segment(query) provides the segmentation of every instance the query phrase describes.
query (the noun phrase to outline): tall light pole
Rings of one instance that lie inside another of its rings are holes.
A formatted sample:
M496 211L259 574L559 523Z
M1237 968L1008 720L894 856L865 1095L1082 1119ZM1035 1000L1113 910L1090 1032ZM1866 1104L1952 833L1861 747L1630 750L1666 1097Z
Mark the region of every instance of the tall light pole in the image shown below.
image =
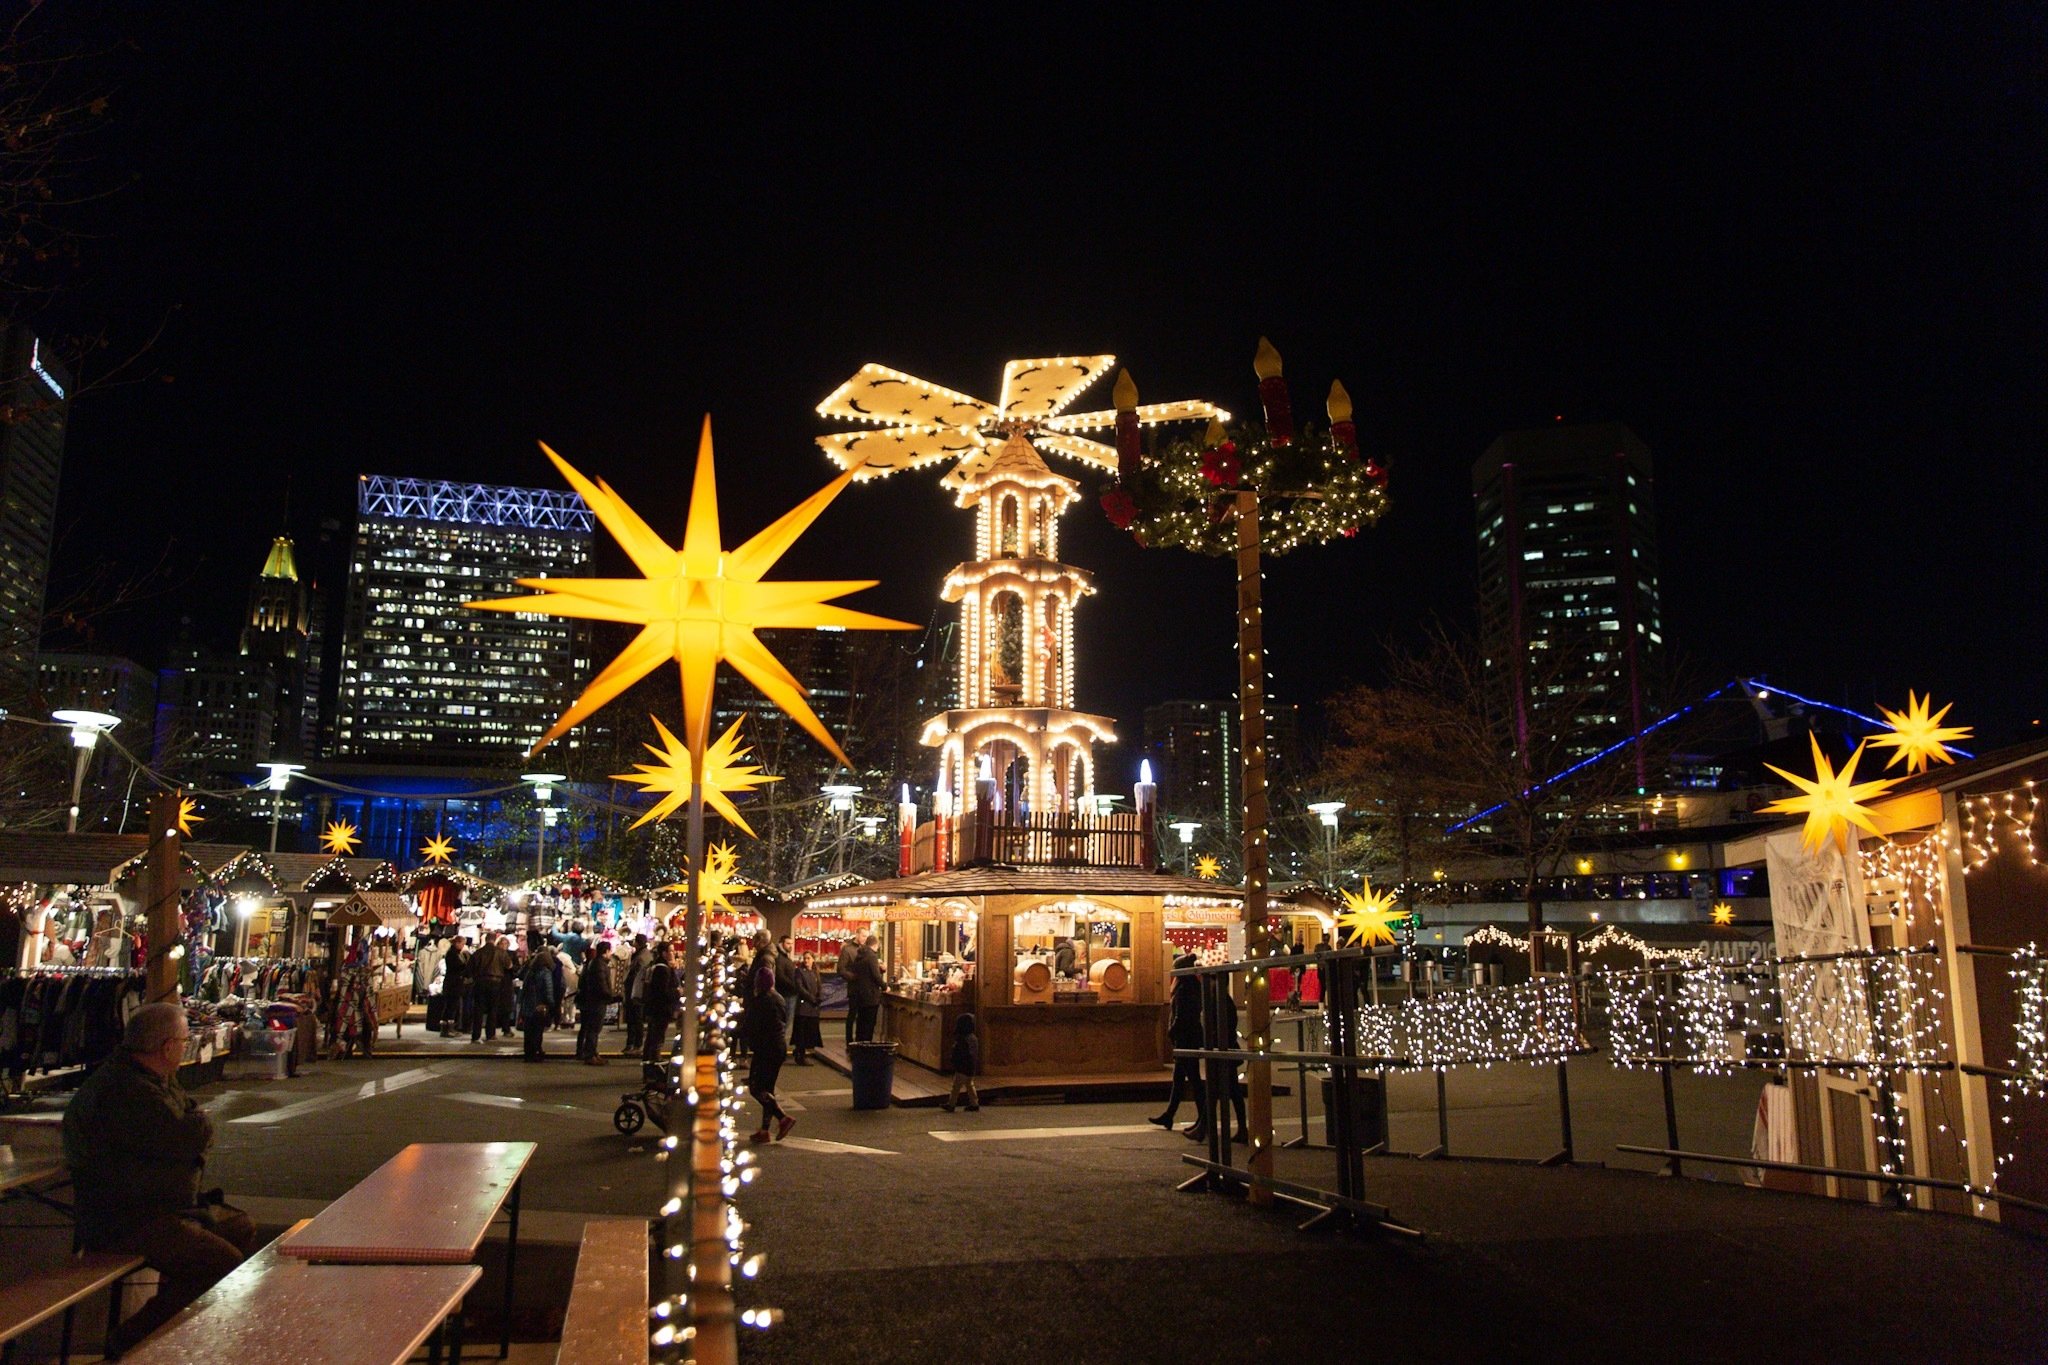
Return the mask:
M546 830L555 823L557 812L551 804L554 785L566 781L566 775L554 773L537 772L522 775L522 780L532 785L535 796L541 805L541 819L537 835L536 869L535 878L537 884L544 874L545 840Z
M109 733L119 724L119 716L88 710L67 709L54 711L51 716L56 722L69 726L72 742L77 751L66 832L77 832L83 782L92 754L101 735Z
M1308 809L1318 816L1324 832L1324 878L1334 886L1338 820L1338 816L1346 807L1343 801L1327 800L1309 803Z
M1188 821L1172 822L1169 827L1175 831L1179 838L1183 853L1183 875L1189 875L1191 870L1191 848L1196 833L1201 827L1200 822Z
M277 852L281 806L281 797L293 775L304 770L305 765L287 762L268 762L260 765L269 772L265 785L272 795L272 816L270 826L269 850L273 854Z
M847 869L845 856L851 813L854 808L854 799L862 790L857 784L829 783L821 786L821 792L828 798L829 810L835 814L837 829L835 837L833 867L834 873L842 873Z

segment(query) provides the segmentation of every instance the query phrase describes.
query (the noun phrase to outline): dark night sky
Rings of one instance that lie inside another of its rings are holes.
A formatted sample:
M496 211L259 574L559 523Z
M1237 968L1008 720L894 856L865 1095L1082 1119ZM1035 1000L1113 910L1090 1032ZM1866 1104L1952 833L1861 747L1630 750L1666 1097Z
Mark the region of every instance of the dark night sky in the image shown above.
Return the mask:
M64 579L100 555L141 562L173 536L183 587L103 640L154 663L180 611L226 641L292 479L292 530L349 513L358 471L553 485L540 438L678 532L696 423L715 414L728 528L749 532L828 476L812 405L869 359L992 398L1007 357L1114 351L1151 401L1198 395L1251 411L1253 341L1271 335L1307 412L1339 375L1394 472L1394 509L1376 531L1274 565L1267 618L1279 694L1302 701L1373 674L1378 640L1472 610L1469 465L1498 431L1554 419L1623 419L1656 458L1667 633L1703 676L1767 670L1783 685L1860 705L1928 687L1997 740L2041 713L2043 491L2048 25L2032 5L1588 8L1582 16L1374 5L1354 27L1262 6L1120 30L1091 9L765 12L758 28L703 18L713 6L225 5L72 9L116 96L91 169L126 189L82 210L90 237L76 283L47 321L139 338L168 316L145 383L108 389L76 407L63 488ZM1081 613L1081 703L1124 719L1163 696L1227 695L1233 675L1228 574L1221 563L1133 547L1087 505L1070 515L1066 558L1098 572L1102 593ZM852 604L924 620L970 532L929 474L849 490L783 573L885 580Z

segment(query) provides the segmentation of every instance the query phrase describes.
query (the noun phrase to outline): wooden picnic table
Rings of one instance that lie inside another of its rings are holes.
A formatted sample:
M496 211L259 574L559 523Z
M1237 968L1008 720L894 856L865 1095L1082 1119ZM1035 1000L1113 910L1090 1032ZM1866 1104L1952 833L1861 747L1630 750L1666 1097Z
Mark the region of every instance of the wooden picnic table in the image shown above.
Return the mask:
M60 1159L0 1160L0 1204L16 1198L28 1198L68 1217L72 1215L71 1207L52 1198L44 1190L45 1186L60 1187L69 1182L69 1171Z
M476 1265L319 1265L280 1254L282 1237L266 1246L121 1359L131 1365L207 1365L226 1360L278 1360L320 1365L403 1365L431 1336L429 1362L441 1362L445 1335L450 1359L461 1358L461 1301L482 1274Z
M509 1357L510 1322L514 1293L522 1173L537 1147L532 1141L473 1143L417 1143L407 1146L306 1224L278 1240L279 1255L310 1261L357 1264L458 1264L475 1261L483 1239L502 1208L508 1218L503 1335L499 1358Z

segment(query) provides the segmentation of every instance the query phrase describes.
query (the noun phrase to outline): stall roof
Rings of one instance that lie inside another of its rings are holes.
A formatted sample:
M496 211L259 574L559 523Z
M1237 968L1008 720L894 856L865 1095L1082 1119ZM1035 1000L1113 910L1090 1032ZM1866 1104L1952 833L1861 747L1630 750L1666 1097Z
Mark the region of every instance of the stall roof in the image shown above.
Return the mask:
M342 926L375 927L397 923L412 924L415 918L399 893L384 891L356 891L339 907L330 912L326 922L331 927Z
M806 904L854 903L896 898L1004 894L1179 896L1242 901L1244 889L1216 881L1130 868L1079 866L1011 866L990 864L877 881L816 893L806 898Z
M54 831L0 831L0 881L46 884L105 885L118 869L144 853L148 846L148 834L65 833ZM182 851L207 869L220 866L241 851L241 846L187 842Z

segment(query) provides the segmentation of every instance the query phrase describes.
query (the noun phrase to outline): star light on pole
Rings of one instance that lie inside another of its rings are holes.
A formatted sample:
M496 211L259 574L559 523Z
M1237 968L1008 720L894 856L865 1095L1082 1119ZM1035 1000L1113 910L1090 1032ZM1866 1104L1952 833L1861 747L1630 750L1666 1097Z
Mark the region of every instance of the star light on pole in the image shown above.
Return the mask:
M729 793L744 792L781 779L764 773L758 765L746 763L752 751L740 745L739 733L744 716L734 722L705 752L702 762L704 798L719 815L750 837L757 837L729 797ZM615 775L613 780L634 783L647 793L663 793L662 799L633 823L633 828L668 817L690 799L695 788L691 775L691 757L687 748L658 718L650 717L663 744L643 746L659 761L637 764L633 773Z
M1862 801L1882 794L1904 779L1881 778L1861 783L1855 781L1856 770L1866 746L1859 744L1839 773L1835 771L1815 735L1810 735L1816 776L1811 780L1768 764L1769 769L1799 789L1801 794L1777 800L1761 809L1767 814L1805 814L1802 842L1807 849L1816 850L1831 839L1845 856L1850 850L1849 827L1853 825L1875 835L1882 833Z
M176 822L179 834L183 837L189 838L193 836L197 825L203 822L205 817L198 814L197 800L188 796L181 796Z
M1871 736L1867 742L1874 747L1890 747L1894 752L1885 765L1887 769L1903 761L1909 774L1927 770L1931 761L1952 765L1955 760L1948 747L1950 742L1970 739L1974 733L1971 727L1942 726L1941 722L1952 708L1952 703L1933 713L1931 693L1922 698L1909 689L1908 706L1902 711L1894 711L1880 705L1878 709L1891 727L1890 732Z
M1353 943L1396 943L1395 928L1408 917L1392 892L1375 892L1367 882L1359 892L1345 890L1341 893L1345 910L1336 917L1337 926L1349 933Z
M429 864L443 865L452 861L456 847L453 838L437 835L430 838L426 845L419 851Z
M341 821L334 821L329 823L320 839L325 851L336 856L352 855L360 841L355 824Z

